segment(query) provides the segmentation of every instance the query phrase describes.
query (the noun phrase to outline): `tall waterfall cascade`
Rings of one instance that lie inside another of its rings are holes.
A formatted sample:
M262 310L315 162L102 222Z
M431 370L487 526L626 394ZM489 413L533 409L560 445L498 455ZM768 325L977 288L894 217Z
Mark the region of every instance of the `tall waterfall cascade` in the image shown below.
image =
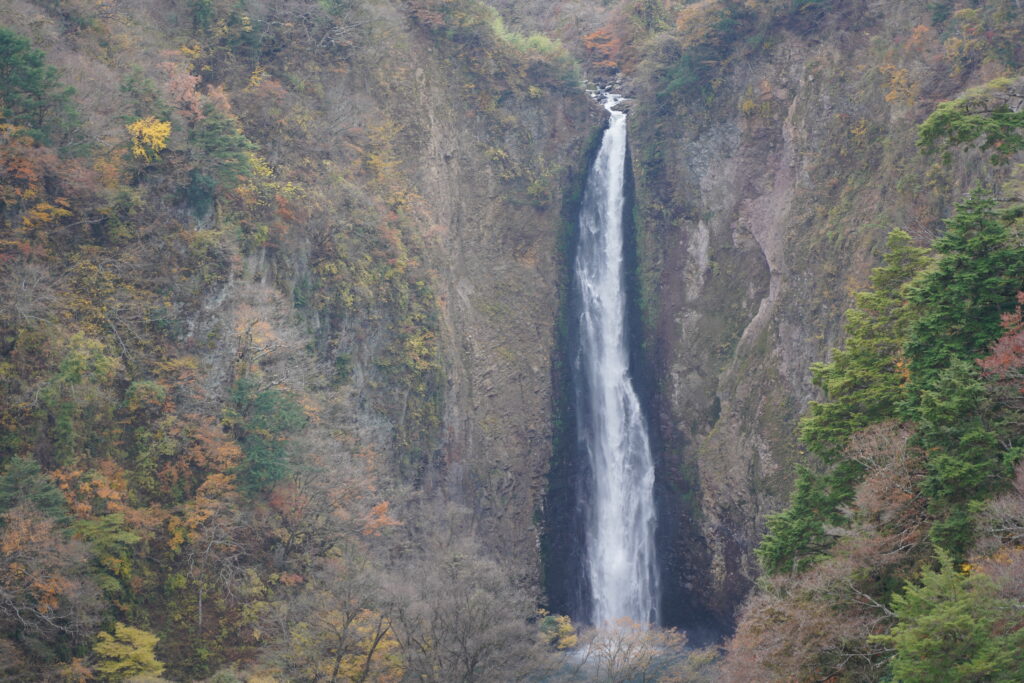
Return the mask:
M591 617L595 625L627 618L639 624L658 623L658 587L655 545L654 467L646 421L630 375L625 292L623 215L627 128L625 112L613 109L623 98L606 94L604 104L611 117L586 183L579 219L579 237L574 267L575 284L580 298L578 349L574 365L578 436L587 454L590 476L586 497L586 565L591 593Z

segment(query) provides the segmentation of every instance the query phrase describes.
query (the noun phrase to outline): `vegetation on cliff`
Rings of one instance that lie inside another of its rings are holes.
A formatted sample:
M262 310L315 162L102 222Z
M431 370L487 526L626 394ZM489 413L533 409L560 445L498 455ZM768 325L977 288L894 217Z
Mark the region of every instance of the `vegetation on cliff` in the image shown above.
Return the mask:
M841 680L1018 680L1024 673L1024 661L1019 657L1023 622L1020 614L1022 557L1018 530L1021 512L1020 417L1020 302L1024 296L1024 252L1019 245L1024 208L1015 197L998 200L979 191L960 203L929 252L913 246L905 231L891 232L884 264L873 272L870 290L860 293L847 317L845 346L827 363L816 364L812 372L829 400L813 404L801 424L801 441L821 459L824 470L802 470L788 509L769 518L768 531L757 552L766 573L759 595L746 606L725 667L733 679L797 672L800 678L832 677ZM920 144L930 150L939 138L964 145L980 137L984 148L1012 152L1020 133L1007 106L997 105L980 115L975 91L942 106L921 126ZM1016 83L1004 78L982 89L997 99L1013 96ZM812 634L806 620L830 619L839 626L827 634Z
M118 0L0 0L0 511L0 678L58 680L623 680L661 677L671 680L1021 680L1024 471L1020 461L1024 316L1021 185L1024 19L1016 1L874 3L821 0L558 2L496 0L505 17L478 0ZM536 529L550 436L526 408L510 423L496 406L547 406L545 334L557 287L535 294L552 263L560 200L584 143L586 115L574 53L604 78L625 69L634 79L639 281L667 475L662 480L673 529L665 548L675 613L714 614L722 624L747 588L759 521L791 487L791 506L769 517L758 555L763 571L718 672L715 649L684 656L682 634L633 626L580 633L566 617L537 611ZM805 373L809 351L825 349L848 302L843 347ZM499 230L471 230L486 211L514 216ZM823 393L799 424L800 447L791 428L811 393L810 377ZM714 175L732 166L761 167L765 174ZM950 189L978 181L986 186L966 198ZM515 300L551 297L527 312ZM459 269L473 248L479 271ZM677 338L694 350L680 361ZM909 156L914 139L929 156Z
M203 0L159 3L25 2L0 2L0 389L0 678L52 680L198 679L235 680L513 680L552 665L536 612L537 591L494 560L476 538L481 522L460 505L436 502L446 464L441 456L445 385L438 273L427 252L438 231L431 202L414 180L413 142L428 116L405 99L425 79L438 80L468 121L463 163L491 167L506 181L501 199L538 213L559 194L562 166L501 148L507 136L526 136L513 112L585 105L571 59L555 42L506 31L492 10L477 2L323 0L276 3ZM553 158L570 143L548 141ZM402 55L431 55L418 66Z
M659 546L670 566L663 585L673 593L674 620L709 610L726 631L734 624L734 610L764 573L755 555L769 516L783 509L794 490L798 505L772 523L777 529L761 552L783 572L815 565L849 529L846 516L868 467L843 453L849 435L867 427L903 438L902 418L889 422L905 401L903 348L921 306L946 306L959 295L951 291L922 292L918 302L898 279L859 295L887 250L886 239L897 225L905 232L907 282L936 257L920 252L952 228L945 225L972 188L980 186L1000 197L1020 194L1013 136L985 145L987 136L1012 129L1017 104L1015 89L1001 86L1019 75L1021 12L1014 2L743 2L711 1L655 4L661 15L631 48L641 57L628 62L637 99L631 110L639 270L646 355L658 383L652 420L661 442L664 515L677 521ZM932 535L968 539L972 532L954 511L963 497L993 495L985 476L954 483L937 456L929 468L930 514L950 516ZM1002 200L984 209L983 191L971 213L982 231L1016 230ZM1005 302L989 309L982 301L966 315L986 315L988 328L1013 303L1014 287L990 283ZM950 451L956 438L935 412L930 445ZM959 114L958 129L917 128L935 111ZM979 441L970 456L979 471L1000 459ZM812 433L801 443L799 421L815 398ZM846 336L848 347L828 364L808 370ZM922 154L915 145L919 134L936 143L938 154ZM632 41L634 34L607 26L613 38ZM927 411L950 411L932 393ZM989 164L989 158L1003 148L1009 163ZM594 38L594 53L616 43ZM857 307L843 332L844 310ZM894 516L917 512L897 506Z

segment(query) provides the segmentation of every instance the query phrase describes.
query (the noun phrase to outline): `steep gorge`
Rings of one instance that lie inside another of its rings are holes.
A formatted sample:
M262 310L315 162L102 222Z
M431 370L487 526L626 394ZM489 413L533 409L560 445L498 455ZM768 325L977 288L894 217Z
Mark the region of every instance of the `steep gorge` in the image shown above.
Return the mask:
M178 677L201 678L231 660L230 648L258 645L264 612L242 630L221 629L254 603L226 578L247 571L272 611L291 602L338 558L375 557L380 569L406 566L425 538L439 532L501 564L497 573L528 617L540 596L539 526L552 447L552 366L567 229L561 205L580 183L579 161L603 120L602 111L578 88L572 62L548 41L536 46L493 27L496 15L478 3L359 2L229 3L37 3L14 0L0 4L11 61L36 49L76 93L71 103L84 114L41 145L17 127L3 128L4 169L28 168L3 178L4 358L3 475L10 479L22 457L42 464L41 487L60 476L80 518L118 525L130 556L121 572L138 578L96 603L106 618L145 626L162 639L158 655ZM52 408L31 398L77 353L102 368L60 382ZM0 643L13 676L33 658L16 624ZM198 538L230 529L213 545L235 565L195 564ZM434 529L428 516L446 501L464 506L469 519ZM87 653L97 623L86 620L75 652ZM381 535L395 522L416 544ZM60 629L45 631L41 642L63 642ZM55 131L66 122L56 114L45 120ZM301 666L332 666L298 655ZM109 497L92 498L95 481Z
M1020 13L1008 3L902 2L496 2L511 30L477 0L171 1L165 3L1 0L4 25L55 64L82 115L49 140L10 113L0 120L3 157L0 328L0 494L27 458L66 502L54 519L73 518L80 575L105 577L73 638L56 631L30 636L1 613L0 674L30 670L37 655L59 663L89 652L96 633L124 620L161 636L158 654L176 678L198 678L239 662L282 676L322 676L342 655L288 654L312 618L287 612L324 602L320 581L339 557L366 556L395 596L413 584L442 594L445 580L418 580L440 566L487 584L478 593L505 597L517 610L481 617L494 672L530 658L506 643L534 643L537 604L568 613L579 598L578 458L569 372L572 255L582 186L608 116L583 93L569 53L534 29L573 41L595 75L619 79L630 99L626 239L633 367L649 417L655 461L663 624L687 628L695 642L722 638L760 573L753 555L769 514L785 507L798 463L814 466L795 439L796 422L815 397L809 367L841 342L843 313L866 281L890 229L903 226L922 245L934 239L957 199L977 184L1020 194L1019 168L983 165L980 151L956 152L948 165L915 149L916 126L941 102L1020 67ZM365 609L406 617L426 596L368 602ZM436 670L409 657L407 675ZM218 552L232 558L229 572L209 559ZM416 555L433 542L452 554Z
M808 368L840 343L841 324L854 292L862 288L888 232L900 226L925 244L942 231L941 220L976 183L998 188L1008 173L980 163L977 152L965 152L947 166L915 149L916 127L938 103L1012 69L980 43L970 58L950 51L968 15L938 23L929 3L811 3L799 10L780 2L759 12L726 3L698 3L677 30L652 39L638 71L633 144L640 279L647 361L657 379L655 420L662 445L660 467L663 515L678 522L663 537L667 619L685 624L687 603L707 610L727 629L736 607L760 573L752 552L763 532L765 517L785 506L797 463L815 467L796 442L796 421L817 393Z

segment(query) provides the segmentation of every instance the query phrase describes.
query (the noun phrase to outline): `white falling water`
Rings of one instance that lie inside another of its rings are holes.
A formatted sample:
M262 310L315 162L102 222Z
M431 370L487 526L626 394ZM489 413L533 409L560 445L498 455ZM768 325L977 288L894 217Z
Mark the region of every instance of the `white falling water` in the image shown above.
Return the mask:
M579 436L588 453L591 476L588 504L586 563L592 595L592 619L595 625L626 618L640 624L657 623L658 592L654 540L655 525L654 470L646 423L629 374L623 260L623 222L626 139L626 114L612 109L622 98L610 94L604 104L611 118L589 175L580 212L580 232L575 263L575 278L581 300L578 356L576 362L577 408Z

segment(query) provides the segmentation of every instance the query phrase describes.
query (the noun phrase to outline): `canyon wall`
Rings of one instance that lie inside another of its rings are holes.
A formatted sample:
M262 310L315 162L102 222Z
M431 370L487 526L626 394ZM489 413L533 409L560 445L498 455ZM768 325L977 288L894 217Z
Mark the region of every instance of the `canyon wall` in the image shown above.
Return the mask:
M656 380L653 421L660 439L662 515L662 551L665 557L666 613L673 623L694 623L706 609L716 627L728 629L733 611L759 573L753 553L769 514L785 507L797 464L813 466L796 441L795 427L809 400L820 397L808 368L841 342L843 314L878 259L887 232L901 226L925 245L943 229L941 220L975 183L995 183L973 152L945 164L915 149L916 127L938 103L1007 71L996 54L955 52L964 37L964 15L942 16L924 3L773 3L757 13L736 3L694 4L675 29L652 38L637 73L635 115L631 117L641 302L648 373Z
M657 466L664 621L710 639L724 633L758 574L753 552L769 514L785 506L797 464L809 463L794 435L798 418L817 393L808 368L841 342L843 312L865 282L889 230L902 226L924 245L940 232L956 201L973 187L1011 180L1015 167L993 168L969 151L945 164L916 150L916 127L938 104L1021 63L1021 33L1001 13L1014 2L997 0L966 10L950 2L798 1L499 3L511 29L478 0L113 1L0 0L6 50L56 68L31 72L52 102L6 101L0 133L5 173L0 180L0 394L1 464L31 459L44 479L59 476L76 518L90 523L110 516L136 540L126 554L138 573L102 603L111 618L143 615L168 644L162 655L180 677L201 678L232 659L233 647L261 648L259 632L233 633L247 602L211 568L193 571L200 536L232 526L239 576L256 577L248 597L286 606L321 564L360 546L386 574L431 534L476 536L533 612L546 582L553 610L580 600L576 441L567 368L573 357L568 282L581 184L607 116L580 88L581 74L566 49L543 36L514 32L521 25L582 42L573 49L630 96L628 255L634 369L649 416ZM469 525L431 517L436 500L460 502L469 510ZM309 500L329 504L329 512L305 514ZM68 370L72 361L93 364L85 374ZM209 640L210 659L191 656Z

